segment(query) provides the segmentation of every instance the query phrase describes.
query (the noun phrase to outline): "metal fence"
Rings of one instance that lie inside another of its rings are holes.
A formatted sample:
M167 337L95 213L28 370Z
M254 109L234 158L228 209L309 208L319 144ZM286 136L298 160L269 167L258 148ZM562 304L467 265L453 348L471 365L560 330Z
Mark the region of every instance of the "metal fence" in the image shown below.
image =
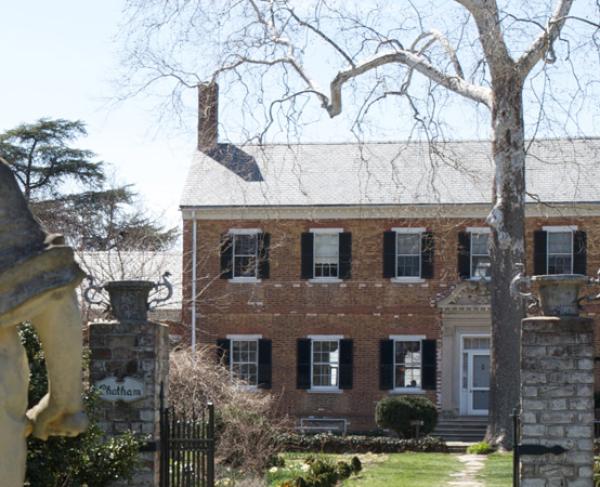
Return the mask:
M184 414L178 414L170 408L161 408L160 426L161 430L160 441L160 487L214 487L215 480L214 459L215 440L214 415L214 407L210 402L205 409L188 417Z

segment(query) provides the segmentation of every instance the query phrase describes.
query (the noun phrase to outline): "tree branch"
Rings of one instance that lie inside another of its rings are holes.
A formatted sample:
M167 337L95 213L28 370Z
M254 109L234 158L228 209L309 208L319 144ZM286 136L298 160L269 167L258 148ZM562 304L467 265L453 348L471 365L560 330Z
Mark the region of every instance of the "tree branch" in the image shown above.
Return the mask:
M527 51L521 56L517 62L517 67L523 79L527 76L533 67L543 58L548 55L546 62L550 64L555 62L555 55L553 51L553 43L558 37L566 20L574 0L559 0L556 9L548 21L545 29L533 43Z
M454 0L459 4L466 8L473 17L477 26L483 51L489 65L491 74L493 78L503 77L506 72L506 67L511 66L514 62L508 51L501 28L497 4L495 0Z
M420 73L435 82L454 92L491 108L492 104L492 95L489 89L469 83L460 77L449 76L438 70L422 57L407 51L400 51L386 54L373 58L344 71L340 71L331 83L331 102L325 107L332 118L340 114L342 110L342 97L341 93L343 85L348 81L376 68L389 64L397 63L402 64Z
M462 67L459 61L455 50L452 46L447 38L439 30L432 29L431 31L420 34L412 45L415 49L419 41L429 37L433 37L433 39L427 42L419 51L420 54L436 40L440 43L447 53L451 61L457 75L459 77L464 79L464 75Z

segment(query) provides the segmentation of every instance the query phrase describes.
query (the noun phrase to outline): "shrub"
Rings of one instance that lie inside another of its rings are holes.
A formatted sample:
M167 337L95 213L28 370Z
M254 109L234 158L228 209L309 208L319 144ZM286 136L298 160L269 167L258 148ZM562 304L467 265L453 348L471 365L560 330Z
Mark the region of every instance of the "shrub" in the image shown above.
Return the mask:
M342 436L329 434L304 435L293 433L280 434L278 442L281 448L286 451L305 452L340 453L399 453L407 451L424 452L448 452L447 446L442 439L430 437L425 437L418 439L402 439L385 436L375 437L371 436L353 435Z
M277 398L273 395L262 391L248 391L241 381L232 380L229 370L216 362L214 349L209 347L197 349L195 357L189 348L173 351L170 355L169 402L176 411L190 414L203 408L208 400L215 404L217 437L216 462L259 475L263 473L275 456L282 451L279 439L280 434L288 430L288 419L279 414Z
M491 453L495 450L488 442L482 441L469 446L467 449L467 453L472 454L486 455Z
M336 469L338 476L340 480L343 480L348 478L354 473L352 468L351 465L346 462L342 461L338 461L336 465Z
M90 420L90 424L86 432L74 438L52 437L45 442L29 436L27 443L27 479L31 487L55 487L83 485L90 487L105 487L119 479L123 480L130 479L136 466L140 443L133 434L127 433L114 438L105 439L102 430L98 427L95 411L98 399L95 393L89 391L85 394L84 401L86 412ZM35 405L47 392L47 378L43 351L33 327L24 324L19 330L22 343L25 347L30 365L29 406Z
M340 481L347 479L354 473L350 464L344 461L340 461L334 464L328 459L308 457L305 462L310 467L308 473L304 476L300 476L294 479L280 483L278 487L334 487Z
M437 411L434 404L430 400L425 397L417 396L401 396L399 397L387 397L381 400L377 403L375 415L376 422L379 427L390 429L395 432L402 438L413 438L415 434L415 427L411 425L411 421L418 420L424 421L420 429L420 433L426 435L434 430L437 420Z
M357 456L353 456L355 457L352 457L350 465L353 473L358 474L362 469L362 464L360 460Z

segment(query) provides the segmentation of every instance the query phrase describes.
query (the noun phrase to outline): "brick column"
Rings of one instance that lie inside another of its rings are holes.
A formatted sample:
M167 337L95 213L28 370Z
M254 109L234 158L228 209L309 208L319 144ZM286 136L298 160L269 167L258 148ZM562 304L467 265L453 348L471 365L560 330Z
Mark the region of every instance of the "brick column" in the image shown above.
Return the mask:
M168 326L148 321L146 313L146 300L147 292L136 295L135 283L128 288L128 282L121 286L119 297L111 295L113 313L117 315L117 320L93 322L89 327L89 342L91 351L90 380L99 390L103 399L98 403L100 425L107 435L117 435L129 430L149 441L159 441L160 407L160 387L163 382L166 395L169 357ZM141 452L141 466L129 485L140 487L159 486L159 452Z
M569 450L561 455L546 454L538 456L525 455L520 458L521 487L592 487L594 402L593 397L594 372L593 355L593 320L579 317L533 317L522 320L521 351L521 444L536 444L548 446L559 445Z

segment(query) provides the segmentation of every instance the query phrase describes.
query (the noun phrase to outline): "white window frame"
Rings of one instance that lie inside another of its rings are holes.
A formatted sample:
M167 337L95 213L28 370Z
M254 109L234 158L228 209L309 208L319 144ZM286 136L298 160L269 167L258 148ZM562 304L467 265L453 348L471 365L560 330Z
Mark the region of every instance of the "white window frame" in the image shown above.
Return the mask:
M262 339L262 335L258 335L254 334L250 335L241 335L227 335L226 337L229 341L229 369L230 375L232 379L236 378L242 380L234 373L233 366L234 365L233 358L233 341L246 342L256 342L256 372L257 384L244 384L244 389L254 390L258 389L259 360L259 340ZM243 362L246 363L251 363L249 362Z
M311 365L310 376L311 386L308 392L342 392L339 386L340 376L340 341L345 337L342 335L312 335L307 337L311 340L311 346L310 357ZM323 342L337 342L338 346L337 380L337 385L333 386L329 385L325 386L318 386L314 385L314 343L318 341Z
M486 255L482 254L475 254L476 257L482 257L487 255L488 258L490 258L489 247L489 236L491 233L491 229L488 227L467 227L466 230L470 235L470 239L475 234L479 235L486 234L488 235L488 252ZM469 263L470 267L469 272L470 280L478 281L483 280L487 281L491 280L491 276L473 276L473 255L472 245L470 245L469 256Z
M427 339L425 335L390 335L389 339L393 341L393 386L392 393L413 394L424 394L425 390L422 387L422 375L421 378L421 384L419 388L405 387L396 387L396 342L411 342L418 341L420 342L421 364L421 372L423 365L423 341Z
M421 283L426 281L422 277L422 261L421 257L422 251L422 234L428 230L424 227L393 227L391 230L396 233L394 251L395 258L394 263L394 277L390 279L391 282L402 283ZM418 254L419 269L418 276L398 276L398 259L400 255L398 253L398 235L400 234L407 235L405 234L418 235L419 237L419 247Z
M570 255L571 259L570 274L574 273L573 272L574 260L574 233L579 228L575 225L570 225L566 226L543 226L542 229L543 231L547 232L546 245L546 269L547 275L551 275L548 273L550 265L549 263L551 255L556 256L564 256L569 255L566 253L554 253L550 254L549 247L550 233L571 233L571 250Z
M258 277L259 246L258 235L262 233L261 229L255 228L233 228L229 229L228 233L232 238L232 277L228 282L239 283L247 283L258 282L262 281ZM254 276L235 276L235 260L236 256L235 243L235 237L240 235L256 236L255 265Z
M339 277L340 264L339 245L339 234L344 232L344 228L312 228L308 231L313 234L313 267L312 272L313 278L309 279L309 282L320 283L338 283L343 281ZM338 235L338 260L337 267L338 277L316 277L316 235Z

